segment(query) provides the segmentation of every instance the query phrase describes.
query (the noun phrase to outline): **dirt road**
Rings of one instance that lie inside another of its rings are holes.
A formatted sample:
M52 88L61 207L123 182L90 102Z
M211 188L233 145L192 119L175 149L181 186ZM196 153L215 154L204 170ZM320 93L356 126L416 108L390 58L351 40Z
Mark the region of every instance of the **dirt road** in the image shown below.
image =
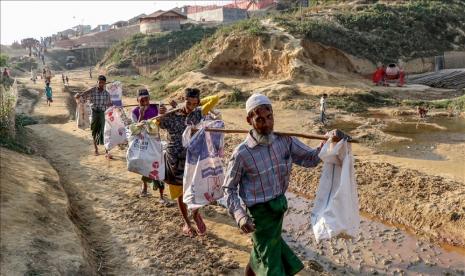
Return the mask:
M58 173L61 184L69 200L70 216L77 227L76 231L87 251L83 255L95 274L135 275L172 274L211 275L226 274L241 275L248 258L251 244L249 236L241 234L223 207L211 206L203 209L209 231L206 237L193 239L185 237L179 232L182 222L175 207L164 207L158 203L157 192L148 198L138 198L140 177L126 171L125 150L113 150L114 160L108 162L103 155L94 157L90 132L77 129L75 123L66 119L69 114L66 105L68 94L61 92L61 79L54 78L52 84L54 91L54 102L50 108L41 97L31 115L40 116L42 124L31 126L39 150ZM301 203L301 199L290 194L290 210L286 218L286 238L305 262L307 268L300 275L310 275L326 270L333 273L390 273L425 274L446 273L461 275L465 268L460 252L449 253L427 240L420 241L400 228L390 227L368 220L362 224L363 234L360 241L345 247L337 242L319 246L312 243L311 231L308 227L308 203ZM279 123L294 131L297 125L304 132L316 131L315 127L309 123L306 116L315 116L310 112L296 113L280 110ZM318 178L318 170L303 174L301 170L296 170L291 187L307 197L312 198ZM231 127L246 127L245 122L241 116L242 110L223 110L223 116ZM407 240L409 245L401 248L403 252L383 253L383 245L395 238L394 247ZM92 84L85 72L75 72L71 79L77 83ZM227 138L228 151L242 140L242 136ZM374 198L364 187L360 185L362 198ZM377 167L361 167L364 172L373 171L384 172ZM386 206L375 200L361 208L373 205ZM364 180L378 186L385 182ZM394 198L399 190L393 189L390 195ZM429 250L435 254L431 258L427 257ZM410 244L422 244L413 249Z

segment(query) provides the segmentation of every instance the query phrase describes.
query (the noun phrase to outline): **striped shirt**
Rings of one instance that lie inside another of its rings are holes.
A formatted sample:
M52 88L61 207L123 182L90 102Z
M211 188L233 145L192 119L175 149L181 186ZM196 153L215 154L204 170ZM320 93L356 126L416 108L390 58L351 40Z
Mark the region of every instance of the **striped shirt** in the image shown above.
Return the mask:
M273 135L271 145L258 144L254 137L249 133L245 141L240 144L234 151L229 163L225 176L225 180L223 186L229 211L234 217L237 222L247 214L241 206L239 196L248 208L256 204L269 201L285 193L288 187L292 164L293 163L306 167L315 167L320 161L318 154L320 149L312 149L293 137Z
M102 91L98 91L98 87L93 87L86 91L81 94L81 98L82 97L90 102L90 106L92 110L103 111L104 111L109 107L113 105L111 101L111 99L110 95L105 89Z

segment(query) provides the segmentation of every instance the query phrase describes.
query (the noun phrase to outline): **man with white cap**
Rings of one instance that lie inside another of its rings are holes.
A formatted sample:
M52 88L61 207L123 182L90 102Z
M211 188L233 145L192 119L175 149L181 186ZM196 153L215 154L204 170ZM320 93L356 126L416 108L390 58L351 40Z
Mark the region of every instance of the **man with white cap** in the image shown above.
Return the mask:
M229 211L236 221L241 230L246 233L252 233L253 247L249 262L246 268L246 275L293 275L299 272L303 267L302 263L281 237L283 217L287 207L287 200L284 194L288 187L292 163L307 167L315 167L320 161L318 155L323 143L316 149L312 149L293 137L277 135L273 133L274 123L273 111L271 101L265 96L261 94L253 94L246 102L247 121L253 128L249 133L247 137L234 151L229 163L223 186ZM326 135L334 135L341 139L347 137L341 131L332 131ZM246 205L247 212L241 205L239 196Z

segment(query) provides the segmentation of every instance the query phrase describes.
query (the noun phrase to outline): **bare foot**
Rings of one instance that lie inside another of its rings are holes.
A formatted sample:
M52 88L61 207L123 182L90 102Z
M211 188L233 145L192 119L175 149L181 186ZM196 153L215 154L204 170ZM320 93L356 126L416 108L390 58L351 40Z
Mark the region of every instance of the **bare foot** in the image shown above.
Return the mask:
M194 228L192 226L185 224L183 227L182 231L183 235L189 237L193 238L194 237L196 232Z
M106 153L105 155L106 159L110 159L108 160L113 159L113 157L110 153Z
M199 212L195 212L193 216L193 220L195 221L198 231L196 232L201 236L202 236L206 234L206 226Z

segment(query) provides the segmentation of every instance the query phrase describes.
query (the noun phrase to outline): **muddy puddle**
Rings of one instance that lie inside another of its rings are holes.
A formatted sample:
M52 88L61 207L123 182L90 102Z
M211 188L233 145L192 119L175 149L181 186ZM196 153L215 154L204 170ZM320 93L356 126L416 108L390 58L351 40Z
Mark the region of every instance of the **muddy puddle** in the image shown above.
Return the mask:
M299 255L301 259L308 261L314 260L321 264L325 270L335 274L377 274L400 275L465 275L465 249L449 246L441 246L419 238L396 226L384 224L366 217L362 217L359 236L353 240L345 240L341 239L321 242L317 244L314 237L310 223L310 212L313 202L288 192L289 210L284 219L284 237Z
M390 142L382 143L378 149L380 153L389 154L395 156L412 158L416 159L437 160L444 160L444 157L434 152L435 148L439 143L448 144L465 143L465 119L454 117L439 117L437 118L429 118L422 120L407 119L399 122L389 122L383 130L386 133L396 136L404 137L410 139L410 141Z
M378 120L371 124L371 127L376 128L388 135L403 138L398 140L396 139L384 141L376 145L376 150L378 153L407 158L430 160L443 160L447 158L436 153L435 150L438 144L448 144L465 143L465 119L458 117L429 117L424 119L420 119L412 117L406 117L398 119L391 117L387 114L381 113L368 113L362 118L357 118L356 121L338 119L332 120L328 126L332 129L337 128L342 130L350 134L369 120Z

